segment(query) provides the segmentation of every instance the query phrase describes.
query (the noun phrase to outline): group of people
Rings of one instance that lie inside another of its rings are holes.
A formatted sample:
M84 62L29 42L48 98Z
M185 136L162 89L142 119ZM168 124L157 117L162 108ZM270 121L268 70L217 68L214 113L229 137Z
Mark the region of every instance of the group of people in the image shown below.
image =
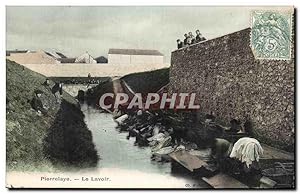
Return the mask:
M190 45L201 42L206 40L206 38L202 36L202 35L199 30L196 30L196 37L194 36L192 32L187 33L189 34L184 34L184 40L182 41L179 39L177 39L177 47L178 49L189 46Z

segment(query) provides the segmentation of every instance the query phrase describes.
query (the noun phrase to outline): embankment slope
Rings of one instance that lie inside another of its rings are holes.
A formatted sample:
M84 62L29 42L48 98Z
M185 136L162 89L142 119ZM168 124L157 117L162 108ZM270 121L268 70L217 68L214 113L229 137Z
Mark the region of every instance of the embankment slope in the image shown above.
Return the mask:
M51 92L51 87L55 84L50 80L50 87L41 85L47 78L22 66L14 62L7 60L6 63L7 88L6 95L6 152L7 166L8 170L20 170L25 171L40 170L44 170L48 171L59 166L79 166L86 165L85 161L93 161L88 164L97 165L98 156L93 143L91 134L84 122L84 118L75 99L65 92L59 100ZM40 90L42 94L40 98L46 110L44 114L38 112L32 108L30 102L34 96L34 90ZM52 152L48 151L51 147ZM69 159L73 159L72 163Z

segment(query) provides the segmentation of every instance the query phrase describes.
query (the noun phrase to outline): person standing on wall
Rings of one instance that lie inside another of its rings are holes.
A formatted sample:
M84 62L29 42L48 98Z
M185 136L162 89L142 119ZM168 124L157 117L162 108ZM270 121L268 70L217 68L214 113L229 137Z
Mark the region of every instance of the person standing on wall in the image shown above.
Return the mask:
M185 34L184 35L185 39L184 37L184 43L183 41L185 47L186 46L188 45L188 36L189 35Z
M206 39L207 38L203 37L199 30L196 30L196 40L197 44L199 42L205 41Z
M183 47L183 42L179 39L177 39L177 48L179 49Z
M194 44L195 40L194 36L193 36L192 32L189 32L188 35L188 37L187 41L188 45Z

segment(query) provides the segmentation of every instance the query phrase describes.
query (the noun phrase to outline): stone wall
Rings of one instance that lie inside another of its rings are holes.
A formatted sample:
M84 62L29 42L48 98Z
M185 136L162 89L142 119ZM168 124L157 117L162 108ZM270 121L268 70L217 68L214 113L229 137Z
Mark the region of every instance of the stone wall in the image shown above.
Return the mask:
M140 72L150 71L169 67L169 64L150 64L152 65L146 64L121 64L123 65L117 64L94 64L72 63L65 63L61 64L20 64L31 70L39 73L48 77L87 77L90 72L92 77L107 77L122 76L133 73Z
M255 136L262 141L273 145L280 148L292 149L294 144L293 132L295 127L294 124L294 90L295 68L294 53L292 53L292 60L287 61L271 60L261 60L255 59L250 46L250 28L248 28L234 33L193 45L189 47L173 51L171 57L170 80L170 92L196 92L197 96L196 101L201 107L201 112L208 113L212 113L222 120L228 123L231 118L237 118L244 122L248 119L252 122L254 130Z

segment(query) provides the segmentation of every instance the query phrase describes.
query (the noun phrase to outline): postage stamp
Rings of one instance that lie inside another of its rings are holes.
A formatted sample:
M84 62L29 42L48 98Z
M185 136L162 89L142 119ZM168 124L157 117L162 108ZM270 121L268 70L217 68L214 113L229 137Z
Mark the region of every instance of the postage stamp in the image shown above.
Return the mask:
M292 37L291 39L292 31L292 13L283 12L267 11L252 11L251 30L251 40L250 44L254 54L255 58L260 59L287 60L291 59L291 53Z

